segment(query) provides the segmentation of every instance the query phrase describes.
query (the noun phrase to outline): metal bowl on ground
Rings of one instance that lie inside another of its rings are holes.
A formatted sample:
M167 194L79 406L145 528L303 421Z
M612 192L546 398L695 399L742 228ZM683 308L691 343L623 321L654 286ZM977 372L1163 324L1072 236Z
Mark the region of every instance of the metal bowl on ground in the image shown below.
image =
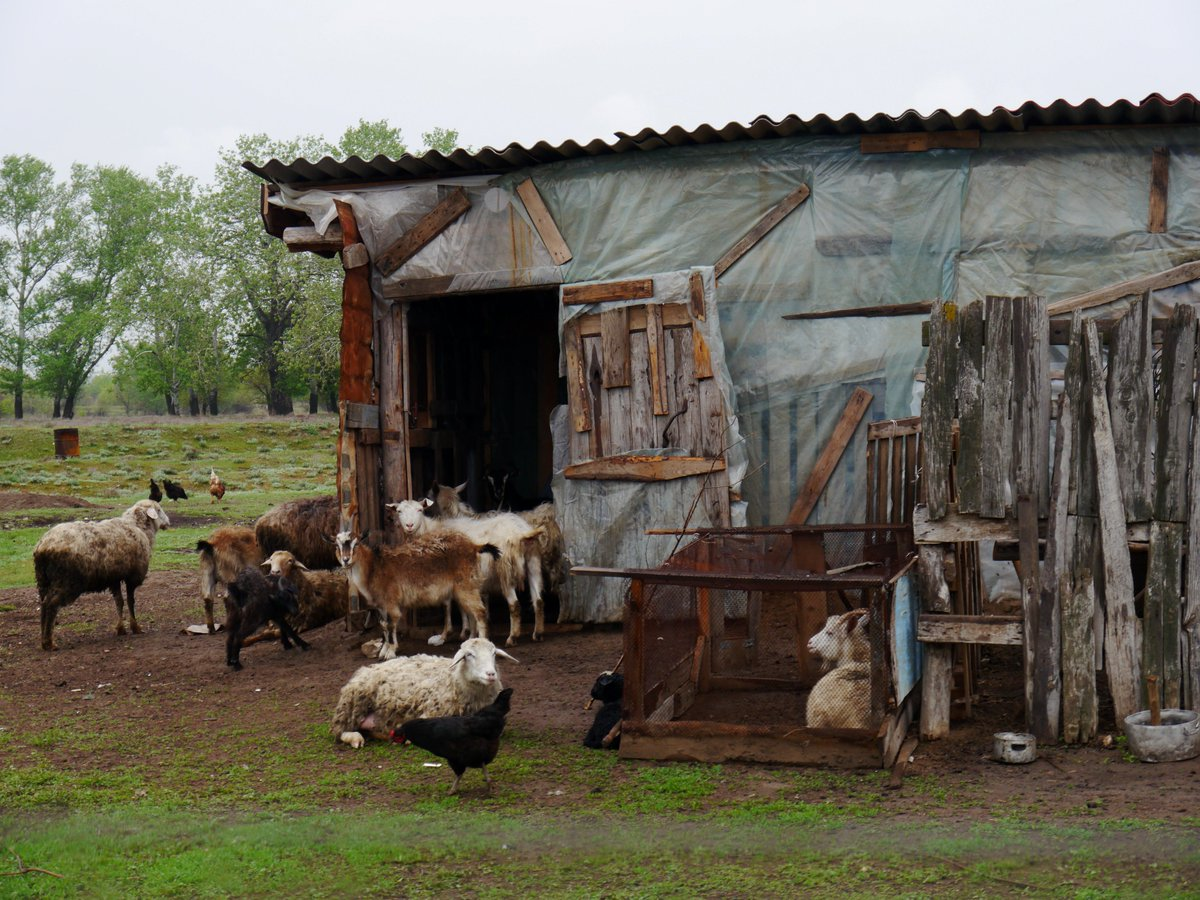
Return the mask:
M1170 708L1161 710L1159 725L1150 725L1151 711L1145 710L1127 716L1124 721L1126 738L1131 752L1140 759L1147 762L1163 762L1187 760L1200 755L1200 716L1194 711Z
M1032 734L1012 732L1000 732L994 734L993 758L998 761L1015 764L1024 764L1033 762L1037 757L1036 737Z

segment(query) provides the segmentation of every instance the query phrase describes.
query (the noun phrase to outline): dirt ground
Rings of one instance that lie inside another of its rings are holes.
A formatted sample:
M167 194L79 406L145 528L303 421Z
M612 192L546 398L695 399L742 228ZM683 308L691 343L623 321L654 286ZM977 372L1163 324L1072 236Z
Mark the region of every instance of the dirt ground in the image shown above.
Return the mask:
M261 643L243 650L244 671L231 673L224 664L224 637L185 634L186 626L203 621L196 571L153 572L137 594L138 617L145 633L118 637L114 632L115 611L108 595L87 595L60 613L56 633L61 649L53 654L40 650L37 592L33 587L0 591L0 725L20 731L45 729L56 721L68 721L82 698L112 706L113 714L161 717L164 726L186 721L192 699L203 695L205 716L245 717L247 689L321 699L331 715L340 687L366 659L358 648L364 637L338 623L306 634L312 652L283 654L277 642ZM1146 764L1125 760L1119 746L1041 747L1038 760L1029 765L1005 765L990 760L994 732L1021 730L1022 706L1018 657L1004 648L985 651L973 719L953 722L950 738L917 746L905 775L933 775L945 788L951 817L982 818L992 817L992 805L1024 805L1032 818L1095 814L1107 819L1127 817L1175 822L1195 821L1200 797L1200 758L1178 763ZM551 631L544 643L532 644L526 637L511 651L520 663L502 662L502 677L515 691L510 723L524 730L575 742L586 733L593 714L582 707L595 676L618 662L623 638L617 626L578 630ZM255 725L286 737L308 733L316 722L302 720L284 705L264 718L257 712ZM889 813L902 817L926 815L929 807L896 791ZM978 805L952 805L959 785L984 801ZM423 639L412 637L402 647L402 653L430 652ZM727 782L751 766L726 765ZM1101 725L1101 735L1113 735L1111 714ZM136 690L141 703L126 705L121 700ZM555 785L549 783L533 795L548 796Z

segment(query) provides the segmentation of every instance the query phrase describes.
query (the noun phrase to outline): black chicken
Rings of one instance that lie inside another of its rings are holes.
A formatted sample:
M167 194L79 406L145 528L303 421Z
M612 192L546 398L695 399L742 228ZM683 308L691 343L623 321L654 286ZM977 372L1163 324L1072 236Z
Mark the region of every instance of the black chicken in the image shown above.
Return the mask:
M164 477L163 483L163 487L168 498L174 501L181 499L188 499L188 495L182 485L177 484Z
M455 794L462 776L467 768L481 768L490 794L491 782L485 766L496 757L513 689L502 690L492 704L471 715L421 718L408 721L392 732L391 738L394 743L411 743L447 760L456 776L449 792Z
M156 502L161 502L163 498L163 493L160 487L152 477L150 480L150 486L149 499Z

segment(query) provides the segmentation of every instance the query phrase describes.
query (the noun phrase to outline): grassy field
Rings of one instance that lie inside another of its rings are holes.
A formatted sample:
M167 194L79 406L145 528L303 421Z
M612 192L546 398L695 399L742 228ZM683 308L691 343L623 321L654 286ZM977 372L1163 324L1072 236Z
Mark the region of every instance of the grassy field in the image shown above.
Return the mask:
M149 493L149 478L168 478L183 485L190 495L188 501L162 501L169 515L180 521L157 538L152 569L192 567L196 540L220 524L249 524L271 506L286 499L333 492L336 475L336 416L315 416L303 418L253 419L199 419L83 420L78 423L80 456L57 459L54 454L53 428L60 423L6 424L0 433L0 492L17 491L67 496L87 501L103 508L0 509L0 589L33 584L31 550L49 522L70 518L105 518L119 513ZM206 489L212 467L220 474L229 489L221 503L212 503Z

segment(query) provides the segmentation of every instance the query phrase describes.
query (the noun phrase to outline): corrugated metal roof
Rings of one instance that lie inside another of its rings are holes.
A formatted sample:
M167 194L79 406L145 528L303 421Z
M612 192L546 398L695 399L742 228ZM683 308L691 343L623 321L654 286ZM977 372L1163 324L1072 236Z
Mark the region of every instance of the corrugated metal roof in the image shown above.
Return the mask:
M661 133L649 127L633 135L618 132L613 143L597 139L582 145L571 139L555 147L542 140L528 148L515 142L500 150L488 147L470 153L460 148L447 155L435 151L393 159L380 155L367 162L354 155L341 162L327 156L313 163L301 158L288 163L273 159L261 165L246 160L242 166L268 181L302 187L342 183L419 180L437 177L502 173L536 165L586 157L676 147L809 135L843 135L976 130L983 132L1016 132L1038 127L1090 126L1175 125L1200 123L1200 101L1189 92L1171 101L1156 93L1137 103L1122 99L1106 106L1093 98L1076 105L1060 99L1044 107L1030 100L1016 109L997 107L989 113L968 109L955 116L943 109L924 116L912 109L896 117L880 113L864 119L852 113L836 120L822 114L806 120L792 114L779 121L760 115L748 125L733 122L719 129L705 123L690 131L677 125Z

